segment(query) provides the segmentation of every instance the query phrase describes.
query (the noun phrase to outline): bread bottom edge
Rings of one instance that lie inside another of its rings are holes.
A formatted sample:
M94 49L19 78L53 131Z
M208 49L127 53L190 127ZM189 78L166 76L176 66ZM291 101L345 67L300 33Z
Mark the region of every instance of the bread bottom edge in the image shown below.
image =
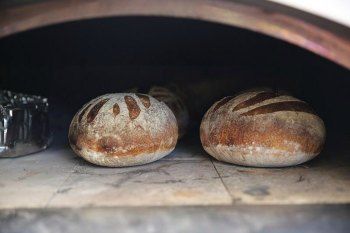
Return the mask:
M293 166L304 163L312 159L318 155L318 153L306 153L302 151L298 151L292 152L271 148L261 147L254 147L252 146L244 148L243 147L222 145L218 145L214 148L204 147L205 151L213 157L220 161L234 164L243 166L260 167L284 167Z
M143 153L136 155L128 156L122 155L124 156L113 156L107 155L103 153L87 149L83 149L79 151L74 152L84 159L89 162L96 165L108 167L125 167L141 165L150 163L158 160L166 156L172 152L176 147L166 150L160 150L150 153Z

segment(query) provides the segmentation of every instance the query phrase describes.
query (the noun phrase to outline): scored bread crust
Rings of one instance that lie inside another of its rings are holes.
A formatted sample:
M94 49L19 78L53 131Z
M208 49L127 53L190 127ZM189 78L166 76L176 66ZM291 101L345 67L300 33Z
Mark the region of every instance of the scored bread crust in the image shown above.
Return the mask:
M200 136L203 147L208 153L219 160L241 165L263 167L272 167L289 166L299 164L309 160L319 154L323 146L325 139L325 129L323 121L319 118L305 102L288 95L276 93L268 90L258 90L254 91L249 91L235 97L227 97L215 103L207 112L203 118L200 129Z
M150 96L142 94L124 93L108 94L95 98L85 105L77 113L74 117L71 123L68 136L71 147L77 154L92 163L104 166L116 167L138 165L148 163L159 159L170 153L175 147L177 141L178 133L176 118L169 108L163 103Z

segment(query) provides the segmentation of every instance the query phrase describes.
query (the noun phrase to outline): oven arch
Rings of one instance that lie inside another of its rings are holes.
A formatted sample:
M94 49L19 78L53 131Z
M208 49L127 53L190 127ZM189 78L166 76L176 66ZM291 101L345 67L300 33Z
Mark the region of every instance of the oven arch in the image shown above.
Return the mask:
M260 1L206 0L125 0L121 1L101 0L78 0L74 1L68 0L55 1L33 0L21 4L16 1L8 0L0 4L0 38L19 32L49 25L72 21L95 18L123 16L161 16L196 19L229 25L254 31L280 39L299 46L350 69L350 29L322 18L288 7L266 1Z

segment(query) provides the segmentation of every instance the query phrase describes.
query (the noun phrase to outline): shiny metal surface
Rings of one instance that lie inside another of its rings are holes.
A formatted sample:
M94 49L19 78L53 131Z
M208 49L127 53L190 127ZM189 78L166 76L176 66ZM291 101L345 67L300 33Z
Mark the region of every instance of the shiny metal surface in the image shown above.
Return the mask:
M18 93L14 93L10 91L2 90L0 93L0 157L14 157L33 153L45 149L49 144L52 136L49 127L49 122L48 111L49 105L47 99L39 96L34 96Z

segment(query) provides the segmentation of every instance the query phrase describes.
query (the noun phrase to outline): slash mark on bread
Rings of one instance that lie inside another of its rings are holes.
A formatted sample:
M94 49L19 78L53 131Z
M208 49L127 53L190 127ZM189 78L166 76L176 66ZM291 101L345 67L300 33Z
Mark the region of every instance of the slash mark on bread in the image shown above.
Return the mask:
M261 92L263 93L259 93L253 97L247 100L240 103L232 109L234 110L232 111L236 111L241 109L246 108L264 101L270 99L280 96L278 93L270 92Z
M100 101L94 106L92 107L87 116L87 122L90 123L95 119L99 111L102 107L109 99L107 98L108 99L104 99Z
M79 124L80 123L86 111L90 108L91 104L88 104L81 112L79 115L78 120Z
M151 105L149 96L143 94L137 93L136 95L138 96L143 105L147 108L151 107L149 106Z
M312 114L314 114L313 110L311 109L307 103L300 101L283 101L285 102L281 102L273 103L261 106L253 109L241 114L243 116L249 116L263 114L272 113L282 111L287 111L304 112Z
M127 106L129 112L129 116L131 120L132 120L136 119L139 115L141 111L141 110L136 101L133 97L129 96L125 96L124 99Z
M120 112L120 108L118 104L116 102L113 106L113 112L114 116L117 116Z
M232 99L235 97L233 96L229 96L227 97L226 97L220 100L215 106L213 110L213 112L217 111L219 108L223 106L227 103Z

